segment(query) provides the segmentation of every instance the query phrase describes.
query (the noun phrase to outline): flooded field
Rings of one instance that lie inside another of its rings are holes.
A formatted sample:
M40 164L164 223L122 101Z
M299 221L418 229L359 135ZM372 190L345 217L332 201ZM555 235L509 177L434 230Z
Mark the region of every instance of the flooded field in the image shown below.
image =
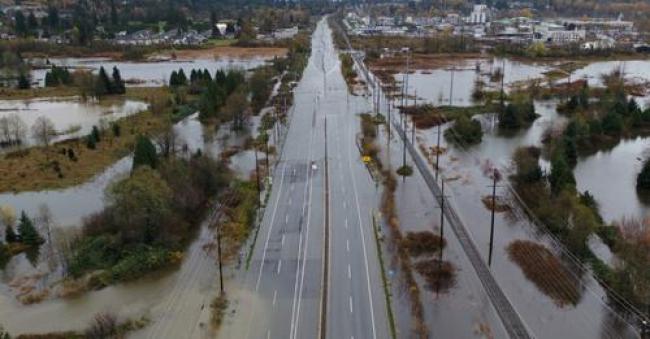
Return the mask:
M103 121L107 123L146 110L148 106L145 102L130 100L115 100L108 102L83 101L78 98L40 98L25 100L0 100L0 117L17 114L29 129L39 117L43 116L48 118L53 122L55 130L60 134L52 140L55 142L87 135L92 130L92 126L99 126ZM34 145L35 143L30 133L27 133L26 145Z
M650 199L645 199L637 194L635 187L636 176L640 170L643 160L649 156L647 150L650 145L648 137L622 141L612 149L601 151L589 156L579 158L574 173L579 191L587 190L594 195L600 206L601 215L608 222L618 221L624 218L645 218L650 210ZM505 65L504 82L507 87L521 81L543 77L543 73L552 67L548 65L525 63L500 59L463 60L454 68L449 67L430 70L419 70L409 76L409 93L413 95L417 91L418 102L427 102L436 105L448 105L451 101L454 106L470 106L474 104L471 97L475 79L479 77L489 84L489 74ZM490 115L479 117L485 130L494 132L486 135L482 143L472 147L474 151L500 166L508 166L513 152L517 147L525 145L538 145L543 132L553 124L562 124L566 119L555 112L556 103L548 102L536 102L536 110L541 116L530 129L518 132L514 135L499 135ZM572 79L586 78L591 86L602 86L601 76L618 69L622 70L628 80L637 83L644 83L650 81L650 60L633 60L629 61L610 61L594 62L572 73ZM650 102L650 97L636 97L640 106L647 107ZM394 79L401 82L404 74L397 74ZM498 83L491 83L492 88L498 87ZM607 177L606 181L602 180L603 174Z
M73 58L49 59L49 62L57 66L67 67L70 69L88 69L98 73L100 67L104 67L110 75L113 67L117 67L120 71L122 77L126 82L128 86L162 86L168 83L172 71L183 69L188 78L192 69L206 69L213 73L219 69L229 69L238 68L246 70L254 68L264 64L269 59L264 57L253 57L255 58L237 59L205 59L141 62L114 61L108 58ZM44 80L47 69L42 68L32 71L32 80L38 83L40 87L44 86ZM38 64L44 64L45 60L34 60L33 63Z
M476 59L472 60L464 60L455 65L441 69L419 70L409 75L409 94L417 93L417 98L436 105L449 105L451 95L451 106L469 106L473 105L471 96L475 80L480 79L493 88L498 88L501 80L499 76L498 82L490 82L490 76L498 69L505 69L503 77L505 86L509 86L518 82L543 77L542 73L548 70L547 66L519 62L508 59ZM400 73L395 75L396 81L401 82L405 75Z
M35 305L22 305L15 298L11 285L28 277L36 277L38 286L46 286L62 278L54 274L47 274L50 270L46 253L47 245L40 248L43 253L34 260L23 254L13 257L0 274L0 317L5 328L14 333L59 331L82 328L87 325L96 313L110 311L125 317L135 318L146 315L155 321L184 310L185 316L176 319L188 323L200 317L205 321L204 312L209 313L209 297L214 290L216 266L211 264L214 259L203 247L212 242L212 234L205 226L199 231L198 238L190 248L180 269L163 272L133 282L125 283L86 293L79 297L68 299L54 298ZM83 217L102 209L104 202L104 191L110 183L130 172L133 158L128 155L88 182L81 185L62 190L0 194L0 204L11 206L18 211L23 210L31 216L37 215L42 205L46 205L52 213L55 225L63 229L80 226ZM198 114L194 114L175 124L174 129L179 138L179 147L187 152L195 152L200 149L216 157L229 147L241 147L250 134L245 132L235 134L226 123L217 131L198 122ZM253 151L242 151L231 158L231 166L241 178L247 178L255 165ZM133 334L136 337L156 336L161 329L155 326ZM184 302L178 299L182 294ZM170 310L170 304L176 305ZM198 265L204 268L197 270Z

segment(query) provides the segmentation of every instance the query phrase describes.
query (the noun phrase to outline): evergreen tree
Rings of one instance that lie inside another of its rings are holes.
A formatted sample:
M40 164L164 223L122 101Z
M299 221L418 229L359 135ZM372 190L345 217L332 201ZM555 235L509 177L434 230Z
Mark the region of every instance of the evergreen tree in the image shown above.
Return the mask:
M54 30L58 28L59 22L59 18L58 9L54 6L49 6L48 9L47 23L50 29Z
M23 210L19 221L18 229L20 236L21 242L27 245L34 246L39 245L45 241L40 235L34 226L32 221Z
M97 126L93 125L92 128L91 135L95 142L100 142L100 132Z
M1 270L11 256L8 248L7 245L0 241L0 268ZM3 332L2 327L0 327L0 339L9 338L8 334L4 335Z
M126 92L125 83L121 77L120 71L118 70L116 66L114 66L112 75L113 79L113 94L125 94Z
M28 29L32 31L38 29L38 22L33 12L31 10L30 12L27 19Z
M95 94L98 98L99 97L106 95L110 93L111 84L109 79L105 70L102 65L100 68L99 74L96 80L95 87Z
M8 243L14 243L19 241L20 240L18 236L14 230L12 225L7 225L5 232L5 241Z
M646 159L643 165L643 167L640 173L638 174L637 179L636 185L637 189L644 190L650 190L650 159Z
M566 160L561 154L557 154L551 161L551 173L549 177L549 181L551 185L552 193L556 195L560 193L567 186L575 184L575 179L573 175L572 171L568 164Z
M171 73L170 77L169 84L170 87L174 87L178 86L178 75L176 71L175 70Z
M96 142L92 134L90 134L86 136L86 144L87 148L92 150L96 149Z
M27 75L23 72L21 72L18 79L18 83L17 85L18 89L30 89L31 87L31 83Z
M115 122L113 122L111 127L112 127L113 134L115 137L119 137L121 134L121 129L119 123Z
M17 11L15 14L14 18L15 22L15 30L17 35L24 36L26 35L28 30L27 29L26 21L24 15L21 11Z
M178 84L179 86L183 86L187 85L187 78L182 68L178 71Z
M149 138L145 136L140 135L137 139L135 149L133 163L133 170L140 166L145 165L155 169L157 166L158 161L155 147Z
M117 26L118 22L118 17L117 10L115 4L115 0L110 0L110 11L111 25L113 26Z

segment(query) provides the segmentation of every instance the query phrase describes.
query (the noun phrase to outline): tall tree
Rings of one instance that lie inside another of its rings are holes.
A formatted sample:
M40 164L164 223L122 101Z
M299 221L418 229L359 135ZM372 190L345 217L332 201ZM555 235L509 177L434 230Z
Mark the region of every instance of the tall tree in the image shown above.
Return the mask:
M26 35L28 31L25 17L22 11L16 11L15 16L14 14L15 27L16 34L22 36L26 36Z
M121 76L120 72L116 66L114 66L112 75L113 81L112 88L113 86L113 93L116 94L125 94L126 92L125 83Z
M133 166L133 170L141 166L146 165L152 168L156 168L157 166L158 160L155 147L149 138L145 136L140 135L137 139L134 153Z
M34 11L30 11L27 21L28 29L31 31L38 29L38 22L33 12Z
M54 6L49 6L48 9L47 23L50 29L55 30L58 28L59 24L59 16L58 9Z
M44 146L49 146L53 139L56 135L56 130L52 121L52 120L45 116L39 116L35 121L31 129L32 137L40 144Z
M41 244L45 241L38 232L34 226L32 220L28 217L24 211L22 211L21 216L19 220L18 230L20 235L21 242L27 245L36 246Z
M95 94L98 98L105 95L110 94L111 90L111 83L105 70L103 66L100 69L99 74L95 82Z

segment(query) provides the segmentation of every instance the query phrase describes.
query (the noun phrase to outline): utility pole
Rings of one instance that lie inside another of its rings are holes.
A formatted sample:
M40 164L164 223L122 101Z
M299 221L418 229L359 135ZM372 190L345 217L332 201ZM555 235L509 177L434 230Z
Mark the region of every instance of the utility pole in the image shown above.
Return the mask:
M261 197L260 199L261 193L260 181L259 168L257 150L257 143L254 148L255 159L256 179L256 184L257 188L258 196L257 200L258 208L261 207Z
M501 109L503 109L504 105L504 99L505 101L504 94L504 85L505 65L505 58L502 59L501 76L500 101Z
M491 201L492 201L491 212L491 223L490 238L489 247L488 266L491 266L492 256L493 250L494 228L495 217L496 201L496 185L497 181L498 173L496 169L494 169L493 174L492 196Z
M437 128L437 137L436 156L436 162L435 166L436 172L436 178L437 178L439 171L439 159L440 151L441 131L441 121L439 121Z
M442 177L441 182L440 211L440 253L438 263L438 271L440 275L442 265L443 248L444 234L444 214L445 202L444 185L445 181ZM436 294L440 293L439 292L440 282L436 286Z
M266 176L270 176L270 172L269 157L270 157L269 150L269 141L268 134L267 134L265 139L266 141L266 147L265 145L266 151L266 157L265 161L266 165Z
M407 137L406 133L407 123L406 118L403 118L403 123L402 128L403 128L402 132L403 138L403 163L402 168L405 168L406 166L406 147ZM405 176L402 177L405 179ZM405 113L401 114L404 115L404 114Z
M449 106L453 106L453 90L454 78L455 66L452 66L451 73L450 86L449 105Z
M222 260L221 239L221 225L217 224L217 247L218 255L219 267L220 287L221 295L225 294L224 293L223 273L222 266Z

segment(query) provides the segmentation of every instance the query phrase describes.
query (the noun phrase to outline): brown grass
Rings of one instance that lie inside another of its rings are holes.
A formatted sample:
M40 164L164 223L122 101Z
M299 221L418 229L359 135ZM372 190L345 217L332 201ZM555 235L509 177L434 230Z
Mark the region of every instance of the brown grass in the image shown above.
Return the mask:
M429 54L413 53L410 58L409 65L410 70L421 69L437 69L460 64L469 59L475 59L481 56L475 53L453 53L455 54L443 53ZM373 68L389 70L393 72L406 72L406 56L401 54L397 54L393 56L374 60L369 64Z
M209 47L193 49L170 50L155 54L153 57L164 58L173 58L174 56L179 59L194 59L217 58L227 58L248 59L258 57L270 58L277 57L282 57L286 55L288 49L281 47L244 47L222 46L211 46Z
M151 135L163 129L165 118L161 116L156 116L148 111L118 120L122 128L120 137L115 138L110 131L105 131L95 150L88 149L83 140L66 140L47 147L33 147L18 153L8 153L0 163L0 192L11 191L15 192L26 191L36 191L48 189L58 189L81 184L85 182L118 160L131 152L136 138L140 134ZM67 155L62 154L61 150L69 148L73 150L78 160L74 161L70 160Z
M80 91L77 87L63 86L59 86L57 87L41 87L22 90L13 88L0 87L0 96L3 100L18 99L27 99L49 97L67 97L79 95Z
M446 123L448 120L442 113L437 111L433 106L429 105L421 105L419 106L409 106L401 108L402 112L410 116L412 120L415 124L417 128L422 129L426 129L440 125Z
M413 258L418 256L434 254L446 246L446 241L430 231L423 231L419 232L407 232L406 237L402 240L402 244Z
M214 299L210 305L212 311L211 320L211 324L214 329L218 329L223 321L223 316L228 306L228 301L224 293L214 298Z
M427 283L427 288L432 291L441 292L447 291L454 285L456 276L455 269L451 263L446 261L441 261L432 257L432 259L428 259L417 262L414 266L416 271L423 276Z
M510 211L511 209L510 205L502 198L497 196L493 205L492 197L490 196L484 196L481 200L486 208L491 211L493 210L498 213Z
M507 249L511 260L518 264L526 277L536 285L538 289L548 296L553 299L558 306L572 305L576 305L579 301L581 297L581 292L579 288L579 282L574 279L560 261L555 257L551 251L544 246L530 241L518 240L511 243Z

